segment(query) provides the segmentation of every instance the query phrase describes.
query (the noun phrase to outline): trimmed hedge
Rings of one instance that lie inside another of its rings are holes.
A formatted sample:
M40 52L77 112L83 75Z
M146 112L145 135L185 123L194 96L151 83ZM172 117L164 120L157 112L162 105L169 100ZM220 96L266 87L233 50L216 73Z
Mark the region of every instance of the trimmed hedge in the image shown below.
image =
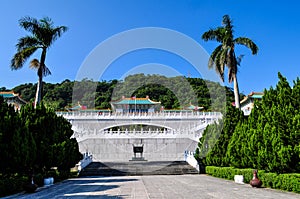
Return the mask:
M300 174L296 173L289 174L285 174L267 173L263 170L259 170L258 174L258 178L263 182L262 186L277 189L294 192L296 193L300 193ZM253 176L253 169L239 169L231 167L224 167L206 166L206 173L215 177L223 178L225 179L232 180L234 179L234 175L243 175L245 183L249 183Z

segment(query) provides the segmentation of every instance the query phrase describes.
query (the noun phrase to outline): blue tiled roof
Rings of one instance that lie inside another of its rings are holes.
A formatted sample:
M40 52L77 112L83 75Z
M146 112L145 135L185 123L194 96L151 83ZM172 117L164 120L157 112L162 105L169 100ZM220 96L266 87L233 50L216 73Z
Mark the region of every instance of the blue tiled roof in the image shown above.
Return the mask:
M192 110L199 110L204 108L202 107L195 106L191 104L188 108L187 106L187 109Z
M123 104L136 105L134 104L149 105L160 104L160 102L155 102L147 98L135 98L137 99L131 98L123 98L125 99L121 99L121 100L116 102L112 102L112 104Z
M5 92L0 92L0 96L4 97L2 98L10 99L12 98L18 100L19 103L26 104L27 102L20 98L18 94L16 94L12 91L3 91Z
M1 93L0 91L0 96L4 97L5 98L9 98L14 97L14 94L12 93Z
M263 95L259 94L254 94L250 97L255 98L261 99Z

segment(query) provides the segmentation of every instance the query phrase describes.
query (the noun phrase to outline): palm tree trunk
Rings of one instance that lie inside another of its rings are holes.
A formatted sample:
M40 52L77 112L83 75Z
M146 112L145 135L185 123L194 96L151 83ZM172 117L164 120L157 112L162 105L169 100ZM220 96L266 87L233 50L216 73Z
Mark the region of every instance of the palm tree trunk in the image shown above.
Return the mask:
M236 108L240 109L240 105L239 90L238 83L236 74L233 75L234 89L235 103Z
M37 87L35 100L34 107L36 108L37 105L40 104L40 103L42 99L42 85L43 73L45 65L46 52L46 48L45 49L44 47L41 55L40 64L38 70L38 82Z
M37 105L40 104L42 93L42 76L39 75L37 86L36 94L35 99L34 107L35 109Z

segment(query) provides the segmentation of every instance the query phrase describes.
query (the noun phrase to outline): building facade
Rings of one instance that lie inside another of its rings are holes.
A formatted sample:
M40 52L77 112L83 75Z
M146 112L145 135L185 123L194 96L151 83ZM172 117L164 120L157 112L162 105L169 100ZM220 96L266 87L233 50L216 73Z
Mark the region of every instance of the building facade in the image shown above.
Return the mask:
M147 113L156 112L161 110L161 102L157 102L150 99L149 96L146 96L146 98L138 98L134 97L126 98L124 95L120 100L109 102L111 103L112 111L118 113Z

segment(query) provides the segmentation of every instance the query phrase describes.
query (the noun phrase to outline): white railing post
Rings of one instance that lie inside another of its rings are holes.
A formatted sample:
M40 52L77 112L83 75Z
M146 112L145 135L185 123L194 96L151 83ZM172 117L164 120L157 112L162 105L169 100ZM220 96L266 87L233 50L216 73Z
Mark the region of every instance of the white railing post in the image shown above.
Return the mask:
M76 165L78 169L78 173L79 172L91 163L93 158L91 153L87 152L83 154L83 159Z

